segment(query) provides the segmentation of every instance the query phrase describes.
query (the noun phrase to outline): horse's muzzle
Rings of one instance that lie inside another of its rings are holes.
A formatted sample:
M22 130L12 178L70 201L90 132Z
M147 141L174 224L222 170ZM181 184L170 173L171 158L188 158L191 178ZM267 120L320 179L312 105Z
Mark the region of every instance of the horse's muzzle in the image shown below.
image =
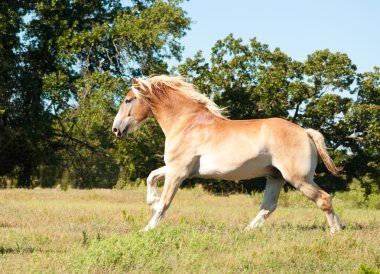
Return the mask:
M128 131L128 127L127 127L122 131L121 132L119 128L112 128L112 132L118 137L120 138L127 137Z
M122 136L122 132L117 128L112 128L112 132L118 137L121 137Z

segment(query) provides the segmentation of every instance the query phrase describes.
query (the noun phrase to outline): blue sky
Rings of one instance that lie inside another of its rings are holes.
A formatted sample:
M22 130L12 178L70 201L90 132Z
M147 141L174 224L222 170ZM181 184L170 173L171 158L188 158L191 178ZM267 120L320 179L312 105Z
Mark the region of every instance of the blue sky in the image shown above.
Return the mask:
M253 37L257 37L258 41L269 45L271 49L278 47L295 60L302 61L315 50L327 48L334 52L338 51L347 53L360 72L372 70L374 66L380 66L380 1L374 0L296 0L218 0L192 0L181 5L194 22L188 34L181 40L184 48L183 57L191 57L201 48L207 58L210 53L210 49L218 39L222 39L230 33L234 34L235 38L240 37L246 42Z

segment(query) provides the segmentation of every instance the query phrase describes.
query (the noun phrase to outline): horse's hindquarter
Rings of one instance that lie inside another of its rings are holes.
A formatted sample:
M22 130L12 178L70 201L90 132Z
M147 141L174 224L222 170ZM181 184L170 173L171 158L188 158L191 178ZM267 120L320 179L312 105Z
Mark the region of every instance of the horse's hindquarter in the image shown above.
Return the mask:
M318 158L316 148L312 140L308 136L305 130L299 126L295 124L285 120L277 118L270 119L266 119L262 131L266 137L268 150L272 157L272 165L278 169L286 180L298 178L299 179L309 177L313 177Z

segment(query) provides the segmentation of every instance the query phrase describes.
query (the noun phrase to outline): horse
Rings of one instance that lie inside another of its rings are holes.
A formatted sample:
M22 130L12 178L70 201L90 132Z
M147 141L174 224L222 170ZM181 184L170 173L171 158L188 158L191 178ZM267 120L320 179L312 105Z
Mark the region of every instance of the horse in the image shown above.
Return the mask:
M132 79L132 87L127 93L113 122L112 131L117 137L125 138L130 133L138 128L148 117L153 116L159 124L165 136L164 166L152 171L147 178L147 202L156 211L143 231L153 229L164 216L182 182L187 178L195 177L221 179L234 181L266 176L266 186L259 212L245 228L247 230L260 226L276 208L280 192L286 181L298 189L311 200L325 213L331 232L341 230L341 225L338 217L334 211L330 195L320 188L313 180L319 154L327 169L334 175L338 175L342 169L337 168L327 151L323 135L315 129L305 129L289 121L279 118L244 120L231 120L226 117L224 109L219 107L210 99L198 91L196 87L180 76L159 75L148 78ZM158 180L165 177L162 193L159 197L156 188Z

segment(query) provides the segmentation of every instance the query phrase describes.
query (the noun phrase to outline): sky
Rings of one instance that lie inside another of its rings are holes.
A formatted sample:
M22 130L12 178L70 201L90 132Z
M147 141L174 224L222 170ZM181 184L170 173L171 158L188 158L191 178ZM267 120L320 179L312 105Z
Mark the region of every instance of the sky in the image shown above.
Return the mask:
M308 55L315 51L328 48L333 52L345 52L357 66L359 72L370 71L375 66L380 66L380 0L374 0L254 0L191 0L181 5L193 21L191 29L181 41L184 47L183 58L192 57L200 48L204 53L205 57L209 57L211 48L218 39L222 39L232 32L235 38L242 37L244 42L248 42L250 38L255 37L262 43L268 44L271 49L278 47L295 60L304 61Z

